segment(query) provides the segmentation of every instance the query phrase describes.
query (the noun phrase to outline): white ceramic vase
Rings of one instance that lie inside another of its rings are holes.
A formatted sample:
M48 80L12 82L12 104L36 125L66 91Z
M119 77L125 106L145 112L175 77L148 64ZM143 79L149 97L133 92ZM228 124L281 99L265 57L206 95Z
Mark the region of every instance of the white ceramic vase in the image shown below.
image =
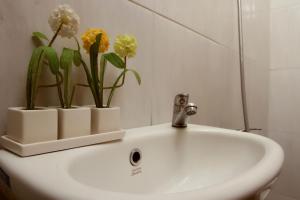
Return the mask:
M91 132L91 113L90 108L86 107L74 107L68 109L58 108L58 138L60 139L76 137L85 136L90 134Z
M119 107L105 108L97 108L93 107L92 109L91 107L91 133L94 134L102 133L106 132L117 131L121 129L120 124L120 109Z
M58 123L57 110L52 108L38 108L35 110L27 110L23 107L14 107L8 109L8 117L7 134L9 138L22 144L26 144L46 141L55 140L57 139L58 135L57 131L58 127Z

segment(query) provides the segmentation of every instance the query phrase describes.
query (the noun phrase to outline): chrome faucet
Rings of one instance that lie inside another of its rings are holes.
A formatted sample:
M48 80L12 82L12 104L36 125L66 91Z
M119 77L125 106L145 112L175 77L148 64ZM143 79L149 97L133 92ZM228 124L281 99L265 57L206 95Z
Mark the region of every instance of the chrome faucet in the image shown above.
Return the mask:
M197 106L193 103L188 103L189 99L189 94L177 94L175 97L174 102L173 113L172 126L175 127L187 127L187 117L193 115L197 113Z

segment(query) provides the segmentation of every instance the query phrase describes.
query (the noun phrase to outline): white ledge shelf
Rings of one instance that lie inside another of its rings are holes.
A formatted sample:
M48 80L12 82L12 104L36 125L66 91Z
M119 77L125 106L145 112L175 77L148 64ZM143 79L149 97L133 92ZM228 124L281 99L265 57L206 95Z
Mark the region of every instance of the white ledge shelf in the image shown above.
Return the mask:
M125 134L125 130L120 130L118 131L109 132L105 133L93 134L86 136L70 138L55 140L43 142L27 144L22 144L10 139L7 135L1 136L0 141L3 147L8 150L18 155L23 157L36 155L41 154L58 151L74 148L102 143L118 140L122 139Z

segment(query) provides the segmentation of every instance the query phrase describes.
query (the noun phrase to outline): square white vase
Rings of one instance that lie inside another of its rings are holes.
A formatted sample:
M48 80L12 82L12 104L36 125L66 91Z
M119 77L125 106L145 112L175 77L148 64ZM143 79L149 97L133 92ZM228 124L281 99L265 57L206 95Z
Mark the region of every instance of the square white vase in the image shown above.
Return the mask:
M115 131L121 130L120 119L120 109L119 107L105 108L97 108L93 107L92 109L91 107L91 130L92 134L96 134L101 133Z
M91 112L90 108L86 107L75 107L68 109L58 108L58 138L60 139L90 135L91 133Z
M58 127L58 123L57 110L52 108L39 108L35 110L27 110L23 107L14 107L8 109L8 118L7 133L8 137L22 144L26 144L47 141L53 140L57 140L58 135L57 131Z

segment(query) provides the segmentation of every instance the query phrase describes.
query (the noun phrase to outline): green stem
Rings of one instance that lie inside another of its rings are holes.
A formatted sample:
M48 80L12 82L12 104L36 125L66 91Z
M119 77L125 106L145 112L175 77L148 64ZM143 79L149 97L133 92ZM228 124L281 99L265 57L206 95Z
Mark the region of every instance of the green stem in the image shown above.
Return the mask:
M103 98L104 94L103 96L104 88L104 76L106 68L107 61L106 60L103 56L101 56L100 63L100 70L99 81L100 97L101 99L100 100L103 104Z
M56 84L44 85L40 85L39 88L51 87L55 87L55 86L57 87L58 95L61 107L63 108L64 106L64 101L62 96L62 92L61 85L63 82L63 77L61 73L62 72L57 72L59 73L55 75L56 80ZM45 61L44 59L43 64L48 65L48 61L46 59Z
M92 77L93 81L92 82L94 86L95 90L95 94L98 104L96 102L96 106L97 108L102 107L102 99L100 89L98 84L99 80L98 75L98 66L97 55L94 59L90 57L90 62L92 73Z
M59 76L57 76L58 78L58 83L49 84L41 85L37 86L40 88L45 88L58 86L59 84L63 84L61 83L63 82L61 77L59 80Z
M124 74L128 71L125 69L124 70L119 76L116 80L114 84L113 85L108 98L107 103L107 107L111 107L110 106L114 92L119 81L123 76L124 78Z
M64 105L64 103L62 95L61 85L63 82L63 78L62 74L58 71L58 74L55 74L56 84L44 85L40 85L39 88L48 87L54 87L56 86L57 88L59 99L61 107L65 106ZM44 60L43 63L45 65L49 65L48 61L46 60Z
M86 74L87 80L88 83L92 93L96 106L96 107L100 106L99 102L99 98L98 100L95 89L93 84L93 80L89 70L85 62L81 59L81 62Z
M30 67L28 67L27 77L26 84L26 109L30 109L31 102L32 90L31 91L32 85L32 71Z
M56 74L55 76L57 85L57 90L59 98L60 104L63 109L64 106L64 101L62 93L61 83L63 82L63 77L59 71L59 75ZM57 37L60 31L62 27L63 23L61 23L58 28L48 45L50 48ZM61 78L61 81L59 81L59 78Z
M80 46L78 40L74 35L73 38L75 41L77 45L77 49L80 53Z
M63 109L64 106L64 101L62 93L61 85L63 81L63 77L60 71L57 75L56 73L56 75L57 89L59 98L60 104Z
M124 71L126 71L127 65L127 58L125 55L124 60L125 66ZM122 80L121 86L120 87L124 85L126 73L124 73Z
M64 74L64 84L63 82L64 86L64 102L65 106L67 106L68 108L69 100L69 87L70 83L69 78L70 72L69 67L67 67L63 70Z
M119 76L114 83L110 92L109 97L107 103L107 107L110 107L111 101L115 90L117 85L118 85L119 80L123 77L124 77L125 73L130 72L132 72L136 79L139 85L141 84L141 79L139 73L132 69L124 69L124 70Z
M76 85L74 85L72 89L71 96L70 95L70 100L67 105L67 108L71 108L72 106L72 102L74 97Z
M58 28L51 40L48 45L50 47L51 47L53 43L58 35L58 34L60 31L62 27L63 23L61 23Z
M115 88L119 88L123 86L125 82L125 76L126 72L122 77L122 81L120 85L116 85ZM114 87L110 86L105 87L104 85L103 90L114 89L112 88ZM127 59L125 56L124 61L125 65L124 72L127 68L127 63L126 65L127 61Z
M87 84L77 83L76 85L78 86L85 87L91 87Z

